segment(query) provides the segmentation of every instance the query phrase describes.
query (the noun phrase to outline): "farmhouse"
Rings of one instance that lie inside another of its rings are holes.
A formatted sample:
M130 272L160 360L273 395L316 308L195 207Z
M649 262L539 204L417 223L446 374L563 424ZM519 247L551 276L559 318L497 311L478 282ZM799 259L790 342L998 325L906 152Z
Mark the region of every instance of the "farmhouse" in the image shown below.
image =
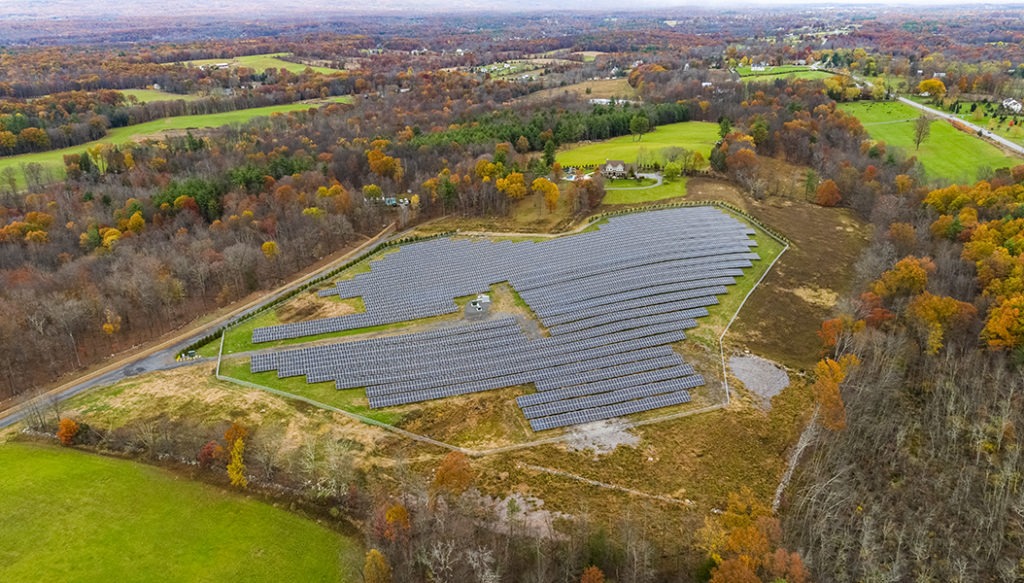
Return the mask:
M1011 111L1014 113L1021 113L1024 108L1024 104L1012 98L1008 98L1002 101L1002 107Z
M618 160L606 160L606 164L601 167L601 174L607 178L625 178L628 171L628 166L624 161Z

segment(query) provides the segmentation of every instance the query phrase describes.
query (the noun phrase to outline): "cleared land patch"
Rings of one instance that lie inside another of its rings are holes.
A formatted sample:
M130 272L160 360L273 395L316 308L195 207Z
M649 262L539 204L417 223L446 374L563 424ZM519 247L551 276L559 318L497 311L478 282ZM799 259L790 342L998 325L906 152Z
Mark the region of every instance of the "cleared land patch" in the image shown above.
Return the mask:
M840 109L859 118L872 139L885 142L888 147L900 148L909 156L916 156L924 166L928 176L961 183L974 183L982 169L992 170L1021 164L1023 160L1006 154L998 148L978 137L955 129L948 121L936 120L931 123L931 134L915 151L914 138L914 125L921 112L905 104L897 102L861 102L839 104Z
M446 320L434 330L252 355L251 374L275 371L280 379L304 376L311 385L334 381L340 390L366 388L370 407L388 407L533 383L538 392L517 399L535 431L642 412L690 402L689 389L703 385L705 380L666 346L684 339L683 329L697 327L696 319L710 315L728 289L759 256L750 252L754 230L716 209L697 207L613 217L598 230L539 243L520 243L438 239L406 246L372 266L370 270L319 294L362 298L367 308L362 314L253 328L252 343L290 341L441 317L459 311L452 298L507 280L551 336L530 336L527 322L484 311L477 317L467 305L467 321ZM775 256L782 250L778 244L765 252Z
M557 153L556 159L563 167L578 166L594 166L603 164L608 160L621 160L631 164L636 163L638 155L643 148L657 161L664 162L660 157L661 150L671 147L679 147L702 153L706 160L718 138L719 126L713 123L692 121L659 126L638 140L632 136L622 136L604 141L577 146Z
M0 579L7 581L55 580L68 581L160 580L201 581L233 579L251 581L358 581L358 576L351 567L359 563L359 544L301 517L242 496L181 478L157 468L80 452L35 445L8 443L0 445L0 500L0 539L5 541L0 550Z
M246 67L261 72L270 69L284 69L294 73L300 73L310 68L315 72L323 74L337 74L343 72L337 69L319 66L313 66L282 59L291 53L272 53L270 54L252 55L230 58L194 60L181 63L198 67L207 66L215 66L221 64L226 64L230 67Z
M140 103L145 103L163 101L175 101L179 100L190 101L201 99L201 96L193 94L180 94L172 93L151 89L126 89L118 91L128 97L133 97Z
M736 68L736 72L744 82L770 82L780 78L799 79L825 79L834 76L834 73L799 65L783 65L779 66L768 66L763 68L763 70L756 70L750 66Z

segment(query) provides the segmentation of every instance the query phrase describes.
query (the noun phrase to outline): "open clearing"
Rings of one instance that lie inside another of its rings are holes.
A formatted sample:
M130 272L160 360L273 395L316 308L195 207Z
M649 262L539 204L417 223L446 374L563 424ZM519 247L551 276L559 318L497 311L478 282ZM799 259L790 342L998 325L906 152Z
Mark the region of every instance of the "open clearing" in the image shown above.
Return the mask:
M978 179L980 169L992 170L1021 164L1023 160L1006 154L998 148L978 137L955 129L950 123L940 120L932 121L931 134L916 151L913 141L914 123L921 113L910 106L896 102L869 102L840 103L840 109L859 118L872 139L885 142L888 147L896 147L905 151L907 155L916 156L924 166L929 178L936 178L963 183L972 183Z
M770 82L780 78L797 79L825 79L834 75L833 73L826 71L814 69L806 66L794 65L784 65L780 66L768 66L762 71L755 71L749 66L736 68L736 72L744 82Z
M285 69L293 73L300 73L310 68L315 72L323 74L337 74L343 72L337 69L319 66L312 66L281 59L291 53L272 53L270 54L253 55L230 58L208 59L186 61L181 64L196 66L196 67L214 65L225 63L232 67L247 67L259 72L269 69Z
M120 145L165 132L194 129L198 130L219 127L224 125L245 123L255 118L319 107L324 103L350 103L352 98L348 96L341 96L324 101L306 102L255 108L212 114L171 117L109 130L106 136L102 139L63 149L0 158L0 170L11 166L17 173L19 188L25 187L25 180L21 167L26 164L35 163L42 165L44 182L61 180L64 176L63 155L83 153L88 148L97 144L109 144Z
M761 399L734 385L733 402L728 408L636 427L629 422L618 425L621 434L603 436L600 442L623 444L600 457L576 444L542 446L473 460L479 489L499 499L513 492L542 499L547 510L588 517L606 528L616 528L624 515L648 524L652 539L678 547L690 543L710 511L724 506L728 493L747 485L767 504L786 466L788 453L806 424L813 405L806 379L794 370L812 366L819 354L814 332L832 310L825 299L849 286L848 268L867 240L864 226L847 210L822 208L798 200L799 192L754 202L728 182L695 177L688 182L689 199L725 201L738 206L785 234L794 242L746 303L726 337L727 351L741 351L744 346L789 368L792 384L771 400L771 410L764 411ZM252 427L284 424L296 440L325 431L361 444L356 460L375 484L394 484L407 468L429 477L444 451L265 392L218 381L209 374L212 364L205 364L131 379L75 399L69 406L88 423L118 426L132 420L154 420L168 412L206 422L235 419ZM532 433L511 399L529 389L519 387L395 408L399 427L467 447L482 448L530 441ZM720 380L721 364L714 341L760 273L748 273L726 299L730 305L704 319L685 344L685 358L710 379ZM328 384L322 389L302 383L309 390L322 390L322 397L366 405L362 391L338 391ZM633 490L656 499L580 482L572 476ZM667 559L696 566L704 557L694 552ZM766 254L771 240L758 233L759 251ZM246 357L228 364L243 372L248 370ZM698 395L692 410L713 402ZM394 465L394 459L408 460L408 465Z
M569 97L582 100L593 99L611 99L632 100L637 99L636 91L630 86L626 78L616 79L598 79L560 87L554 87L535 92L520 98L525 101L545 101L561 97Z
M127 97L135 97L139 103L145 103L163 101L176 101L178 100L191 101L199 100L202 96L191 94L177 94L151 89L127 89L119 91Z
M359 544L301 517L270 505L137 463L41 445L0 443L0 541L0 581L102 581L135 580L190 581L358 581Z
M719 125L713 123L692 121L659 126L638 140L633 136L621 136L609 140L577 146L557 153L556 159L563 167L578 166L593 166L603 164L608 160L620 160L634 164L641 149L645 149L657 159L661 150L671 147L679 147L694 151L700 152L706 159L718 138Z

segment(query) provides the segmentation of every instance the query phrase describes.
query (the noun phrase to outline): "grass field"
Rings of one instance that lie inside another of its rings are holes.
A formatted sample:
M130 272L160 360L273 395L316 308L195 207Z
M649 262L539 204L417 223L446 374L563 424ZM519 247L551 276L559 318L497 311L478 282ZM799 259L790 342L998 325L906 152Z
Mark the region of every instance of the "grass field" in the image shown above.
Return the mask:
M842 110L858 117L871 137L876 140L883 141L889 146L903 149L908 156L916 156L924 166L929 178L937 178L964 183L975 182L981 168L994 169L1022 164L1022 159L1007 155L994 146L975 136L957 130L947 122L938 120L931 123L931 135L921 145L919 150L915 150L913 139L913 126L920 112L910 106L897 102L862 102L839 104Z
M224 581L358 581L359 544L299 516L240 495L184 479L157 468L76 451L37 445L9 443L0 445L0 540L0 581Z
M318 107L319 103L302 102L297 103L240 110L222 113L164 118L140 124L111 129L103 139L63 149L0 158L0 171L9 166L15 169L19 182L19 188L24 188L25 184L24 176L21 168L23 164L38 163L43 166L44 181L60 181L64 175L63 156L69 154L80 154L93 145L102 143L119 145L168 131L192 129L207 129L236 123L241 124L258 117ZM331 98L331 102L351 102L351 96Z
M342 71L326 67L313 66L287 61L280 58L289 55L289 53L270 53L272 54L253 55L231 58L209 59L186 61L182 64L190 65L198 67L226 63L234 67L247 67L262 72L268 69L285 69L293 73L301 73L308 68L318 73L325 74L336 74Z
M960 113L956 114L959 118L984 128L1000 136L1019 144L1024 145L1024 115L1006 115L1003 121L996 115L999 110L996 105L977 102L961 102ZM919 98L913 99L931 105L931 103ZM976 111L971 113L970 108L976 103ZM941 108L948 112L947 107Z
M191 94L178 94L150 89L126 89L119 91L126 96L133 96L137 99L139 103L145 103L161 101L174 101L178 100L193 101L200 99L200 96Z
M616 79L601 79L586 81L562 87L554 87L535 92L519 98L519 100L534 102L547 100L568 95L580 100L597 99L613 99L633 100L637 98L635 89L629 85L626 78L618 78Z
M622 160L628 163L635 163L639 151L643 148L657 157L662 149L670 147L680 147L699 152L707 159L718 137L719 125L708 122L685 122L660 126L645 135L638 141L632 136L622 136L605 141L578 146L558 153L555 158L563 167L604 164L606 160Z
M657 201L685 196L687 180L684 176L672 182L664 182L660 185L652 188L638 189L607 190L603 204L611 205L634 204Z
M737 67L736 71L744 82L768 82L780 78L819 79L824 79L835 75L831 72L820 70L816 70L805 66L791 65L784 65L782 66L766 67L766 71L752 71L750 67Z

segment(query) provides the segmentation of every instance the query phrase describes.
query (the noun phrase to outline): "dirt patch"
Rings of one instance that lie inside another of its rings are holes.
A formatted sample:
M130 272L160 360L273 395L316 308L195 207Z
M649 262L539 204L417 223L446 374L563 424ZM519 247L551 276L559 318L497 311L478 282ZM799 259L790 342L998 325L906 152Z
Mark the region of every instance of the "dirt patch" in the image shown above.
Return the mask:
M802 287L792 290L792 293L807 303L813 306L825 309L832 309L838 301L839 297L837 293L829 289L819 288Z
M719 179L700 177L696 177L688 180L686 185L687 191L686 199L695 201L706 200L716 200L726 202L745 210L747 206L748 199L737 186L729 182Z
M770 361L754 355L735 355L729 358L729 366L732 373L748 390L760 397L765 409L771 409L771 399L791 384L787 371Z
M637 447L640 442L640 437L630 432L631 424L623 419L617 418L570 427L566 434L565 444L568 449L575 452L592 451L595 458L612 453L620 446Z
M494 525L499 529L506 532L513 530L520 533L524 531L537 538L551 538L564 536L555 530L554 523L557 519L570 518L568 514L549 510L544 508L544 500L538 498L517 493L513 493L504 499L491 499L499 521Z
M350 315L361 311L353 300L341 300L326 298L321 298L311 291L310 293L301 294L277 308L276 313L281 323L290 323L314 319Z

